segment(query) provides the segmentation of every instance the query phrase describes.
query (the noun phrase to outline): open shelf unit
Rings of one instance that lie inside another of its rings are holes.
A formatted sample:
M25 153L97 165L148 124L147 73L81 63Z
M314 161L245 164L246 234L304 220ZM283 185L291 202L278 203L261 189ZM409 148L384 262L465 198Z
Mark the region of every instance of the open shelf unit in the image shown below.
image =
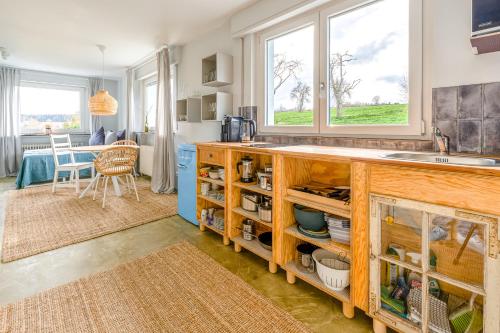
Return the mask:
M202 85L212 87L219 87L228 85L232 84L233 80L233 56L220 52L216 53L202 59Z
M272 199L274 195L273 191L262 190L256 183L242 183L240 180L241 176L237 167L238 163L244 157L251 157L253 160L255 172L270 164L274 166L274 159L272 154L250 152L243 149L241 150L232 149L230 160L230 182L231 186L230 193L230 224L231 226L229 234L231 240L235 241L235 251L238 252L243 248L263 258L269 262L269 271L273 273L277 272L278 266L278 261L276 240L276 236L274 232L274 223L276 219L276 210L273 202L273 222L270 223L262 221L259 217L257 212L253 212L247 211L241 208L241 194L246 192L260 194ZM268 251L261 246L257 240L250 241L245 241L242 237L242 222L249 219L254 221L255 235L257 236L264 232L273 232L273 251Z
M197 150L197 170L198 174L197 179L197 219L199 223L199 227L202 232L208 229L215 232L223 237L223 241L224 245L229 245L230 241L228 235L228 214L227 203L228 199L227 190L227 170L225 170L225 180L219 179L212 179L208 177L203 177L199 176L199 169L206 167L210 167L219 168L224 166L224 161L227 153L225 149L212 149L200 148L198 145ZM224 211L224 230L219 229L202 221L201 216L202 209L207 209L212 208ZM215 185L224 190L224 200L218 200L201 194L201 183L210 183L211 186Z
M345 317L351 318L355 315L351 287L337 292L330 289L320 280L316 272L312 273L304 272L296 267L296 248L299 244L308 243L344 257L351 262L350 282L352 287L353 274L352 263L352 251L350 245L339 243L329 239L320 239L312 238L302 234L298 231L294 213L294 205L297 204L339 216L351 218L351 207L343 201L328 198L313 194L298 191L293 189L294 186L301 186L309 184L320 184L330 186L351 186L351 166L349 162L310 159L299 157L285 156L282 162L281 177L279 181L283 195L281 209L281 219L279 225L280 244L282 244L281 261L287 273L287 281L292 284L296 282L296 277L310 284L342 302Z
M201 122L201 98L197 97L188 97L188 98L177 100L176 105L176 116L177 122Z
M232 113L233 101L232 94L224 92L217 92L212 94L204 95L201 98L201 117L202 121L223 121L224 116Z

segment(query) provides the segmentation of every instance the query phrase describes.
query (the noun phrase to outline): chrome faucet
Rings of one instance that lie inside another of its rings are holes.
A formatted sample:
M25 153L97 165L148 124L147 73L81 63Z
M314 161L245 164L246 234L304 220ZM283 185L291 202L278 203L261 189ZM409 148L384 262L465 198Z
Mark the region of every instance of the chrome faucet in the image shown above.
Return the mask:
M436 127L434 131L434 133L440 152L441 155L449 155L449 151L450 137L443 134L442 133L440 129Z

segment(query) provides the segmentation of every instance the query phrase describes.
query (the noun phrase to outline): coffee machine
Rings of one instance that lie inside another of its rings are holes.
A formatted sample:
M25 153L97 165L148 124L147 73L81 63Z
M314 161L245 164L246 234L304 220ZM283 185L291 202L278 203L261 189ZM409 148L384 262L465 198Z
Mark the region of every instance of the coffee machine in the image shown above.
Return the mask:
M254 106L247 106L245 107L239 107L238 112L240 116L232 116L228 115L224 116L222 123L221 134L221 142L253 142L254 138L256 134L256 127L257 108Z
M223 121L222 120L221 139L222 142L241 142L242 136L243 124L244 120L243 117L225 115Z

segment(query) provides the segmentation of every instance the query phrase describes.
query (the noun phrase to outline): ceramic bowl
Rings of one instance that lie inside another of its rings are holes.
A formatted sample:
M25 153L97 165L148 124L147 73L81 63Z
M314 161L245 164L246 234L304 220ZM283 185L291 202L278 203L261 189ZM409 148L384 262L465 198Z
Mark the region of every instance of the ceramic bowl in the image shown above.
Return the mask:
M324 213L320 211L296 204L294 207L294 213L296 222L304 229L314 231L319 231L326 227L326 223L324 219Z

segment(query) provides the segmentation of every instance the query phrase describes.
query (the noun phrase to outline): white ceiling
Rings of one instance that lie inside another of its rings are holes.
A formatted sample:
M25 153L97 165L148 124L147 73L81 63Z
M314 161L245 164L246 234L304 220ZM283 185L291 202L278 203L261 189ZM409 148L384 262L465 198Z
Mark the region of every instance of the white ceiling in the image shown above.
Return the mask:
M95 45L102 44L107 46L105 55L106 75L111 76L120 75L124 69L152 52L162 44L184 44L200 34L206 33L226 22L233 13L257 1L254 0L93 0L2 0L0 15L0 47L6 47L11 55L6 61L0 58L0 64L15 66L32 69L80 75L101 75L101 55Z

